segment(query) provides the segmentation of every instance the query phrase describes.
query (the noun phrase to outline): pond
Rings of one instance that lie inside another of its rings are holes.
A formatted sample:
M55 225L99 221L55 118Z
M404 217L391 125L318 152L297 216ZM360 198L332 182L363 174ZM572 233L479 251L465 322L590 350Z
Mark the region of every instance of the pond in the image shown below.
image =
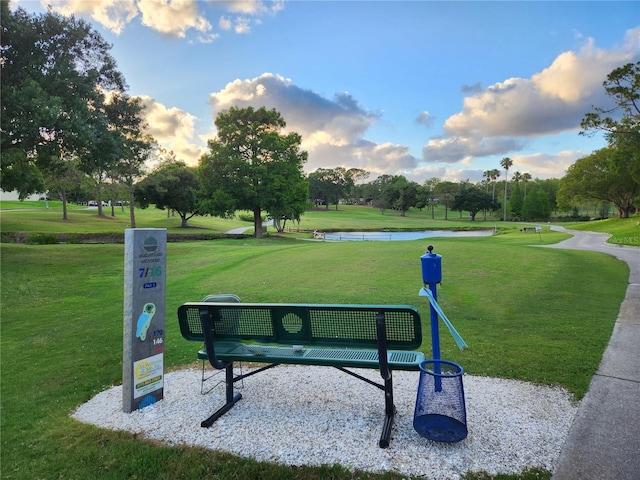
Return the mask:
M317 233L315 238L323 239L329 241L389 241L412 240L435 237L475 237L488 236L492 234L494 230L478 230L462 231L440 230L427 230L425 231L382 232L343 232Z

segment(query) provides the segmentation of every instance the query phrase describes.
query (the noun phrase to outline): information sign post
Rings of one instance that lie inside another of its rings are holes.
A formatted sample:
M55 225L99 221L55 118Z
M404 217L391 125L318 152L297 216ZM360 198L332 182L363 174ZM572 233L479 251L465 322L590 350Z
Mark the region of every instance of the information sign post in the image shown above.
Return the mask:
M123 411L128 413L150 405L163 398L164 380L164 366L166 270L166 229L125 229L124 304L123 341Z

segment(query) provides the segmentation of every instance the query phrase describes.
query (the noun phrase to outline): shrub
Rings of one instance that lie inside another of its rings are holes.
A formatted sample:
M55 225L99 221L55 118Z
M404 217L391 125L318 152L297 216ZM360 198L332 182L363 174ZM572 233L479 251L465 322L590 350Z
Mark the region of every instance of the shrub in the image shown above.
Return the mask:
M26 242L28 244L44 245L51 244L57 244L57 239L56 235L50 234L32 234L27 237Z

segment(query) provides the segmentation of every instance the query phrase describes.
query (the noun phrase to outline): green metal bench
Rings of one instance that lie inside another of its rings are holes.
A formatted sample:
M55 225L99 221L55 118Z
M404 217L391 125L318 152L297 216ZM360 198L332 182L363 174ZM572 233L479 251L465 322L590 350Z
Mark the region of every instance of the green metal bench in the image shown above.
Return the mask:
M379 444L383 449L388 446L396 408L393 402L393 370L418 371L420 363L425 359L423 353L416 351L421 345L422 331L420 316L416 308L410 306L314 304L275 304L190 302L179 307L178 315L181 332L186 340L204 342L206 348L199 356L207 358L212 367L225 370L226 403L202 423L202 427L209 427L241 398L241 393L234 393L234 383L255 374L281 364L331 366L381 389L385 399L385 420ZM255 362L266 365L244 374L234 375L233 362ZM379 369L383 382L378 383L349 370L358 368Z

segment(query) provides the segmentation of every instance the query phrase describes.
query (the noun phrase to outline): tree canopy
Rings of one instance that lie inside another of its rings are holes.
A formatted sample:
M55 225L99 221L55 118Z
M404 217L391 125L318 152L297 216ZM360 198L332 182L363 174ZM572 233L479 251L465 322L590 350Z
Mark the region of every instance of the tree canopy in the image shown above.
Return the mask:
M459 211L468 211L471 217L471 220L474 221L477 214L482 209L494 209L494 204L489 194L476 185L468 183L463 183L459 192L455 196L451 205L451 209Z
M41 15L30 15L20 8L11 13L7 2L1 2L0 9L2 25L1 53L2 57L1 128L0 133L2 167L0 179L5 190L18 190L21 197L44 190L41 158L53 155L57 158L82 157L89 147L96 144L98 135L105 130L107 122L102 110L105 90L125 90L125 81L109 53L110 47L99 34L83 21L49 12Z
M181 227L186 229L188 220L199 213L198 206L200 185L195 167L190 169L184 162L171 159L159 165L151 174L135 185L135 198L141 208L146 208L151 204L155 204L155 207L162 210L167 209L175 211L181 217Z
M614 145L599 150L586 157L579 159L567 169L567 173L561 180L557 196L560 203L567 206L576 201L587 199L594 199L612 202L617 208L619 218L627 218L634 207L634 202L640 194L640 185L633 177L629 175L629 171L633 164L639 162L640 158L633 155L621 148Z
M102 215L101 195L105 184L125 181L132 196L133 181L140 175L142 165L152 149L153 139L143 133L142 105L125 94L126 83L110 53L111 46L87 23L72 16L66 17L49 11L43 14L28 14L22 9L10 12L8 2L1 2L2 39L0 47L2 76L0 134L0 181L4 190L17 190L20 198L49 189L63 201L63 219L67 219L66 210L67 193L93 179L93 193ZM132 226L136 225L131 201Z
M620 218L627 218L634 209L640 197L640 62L626 64L613 70L602 84L611 102L607 107L595 106L594 111L586 114L581 123L581 135L592 135L597 132L604 132L609 146L580 159L570 166L565 176L561 179L557 197L560 203L567 206L576 201L583 200L600 200L613 203L616 207Z
M300 150L301 136L294 132L286 134L280 132L287 126L279 112L262 107L256 110L252 107L242 108L231 107L228 111L219 113L215 121L218 132L217 138L208 142L209 152L200 158L199 175L204 194L199 207L201 212L223 217L232 217L237 210L248 210L253 212L256 238L262 236L262 212L266 211L270 216L279 218L284 215L300 216L308 204L308 183L302 169L307 159L307 152Z

